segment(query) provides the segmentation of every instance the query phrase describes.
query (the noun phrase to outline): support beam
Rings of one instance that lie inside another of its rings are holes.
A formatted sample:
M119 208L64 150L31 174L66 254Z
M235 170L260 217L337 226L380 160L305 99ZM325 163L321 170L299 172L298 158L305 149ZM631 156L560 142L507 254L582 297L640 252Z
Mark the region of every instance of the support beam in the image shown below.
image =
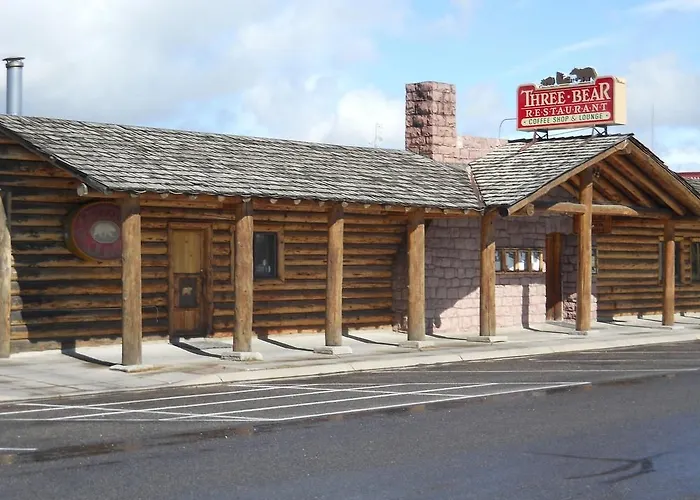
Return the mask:
M7 358L10 356L11 338L11 322L10 318L11 310L11 285L12 263L12 254L10 225L11 203L11 193L7 192L0 193L0 358Z
M343 244L344 220L343 207L339 204L334 204L328 214L328 245L327 268L326 299L326 313L325 346L342 346L342 302L343 280L343 257L344 249Z
M121 210L122 226L121 230L122 242L122 366L138 365L142 364L142 286L141 225L140 202L139 198L128 198L121 199Z
M662 209L653 209L642 207L627 206L610 204L592 204L592 215L647 218L658 219L667 219L673 217L673 211ZM534 205L534 215L559 214L584 214L586 210L586 206L580 203L566 202L536 202ZM520 215L519 211L512 215Z
M495 212L485 213L481 220L480 245L480 336L492 336L496 335L496 323L495 284L496 280L495 267L495 258L496 250L494 222L497 214Z
M674 309L675 297L675 227L673 221L666 221L664 228L664 251L663 268L664 272L663 277L663 299L662 322L663 326L673 326L675 311Z
M621 173L617 171L616 167L607 162L602 162L600 171L602 175L629 195L634 200L636 204L649 208L653 207L654 203L652 201L637 185L627 178Z
M579 201L587 209L577 217L579 226L578 237L578 265L576 311L576 330L583 332L590 330L591 320L591 293L592 271L591 267L592 249L592 204L593 192L592 171L588 169L581 173L581 186Z
M652 194L670 208L678 215L682 216L687 213L683 206L674 199L672 195L664 191L661 187L663 183L659 182L655 179L650 179L649 176L642 172L632 164L623 156L618 155L614 155L608 158L608 161L614 165L630 178L635 179L636 183Z
M605 197L609 200L616 203L629 206L634 205L634 202L617 188L609 181L600 174L594 181L594 183Z
M592 196L593 201L601 203L604 203L608 201L603 194L598 191L594 185L593 189ZM581 178L583 174L581 173L576 176L570 177L569 182L573 184L580 193L581 187Z
M408 341L424 341L426 332L425 309L425 223L423 210L413 210L408 217Z
M235 205L235 275L234 279L235 297L235 328L233 346L234 352L252 352L253 296L254 267L253 254L253 206L251 201L243 201Z

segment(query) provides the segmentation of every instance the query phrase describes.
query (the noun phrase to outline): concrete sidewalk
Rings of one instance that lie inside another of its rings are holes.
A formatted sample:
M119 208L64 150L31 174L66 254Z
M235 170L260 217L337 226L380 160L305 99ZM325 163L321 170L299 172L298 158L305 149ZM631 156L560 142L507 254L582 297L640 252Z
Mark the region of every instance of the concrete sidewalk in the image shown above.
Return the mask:
M143 353L144 370L128 373L110 369L121 361L121 345L83 347L63 352L59 350L15 354L9 359L0 359L0 401L13 401L40 398L211 384L226 382L309 376L367 370L567 352L700 340L700 314L676 317L676 326L672 328L662 327L659 316L595 324L587 336L577 335L572 324L549 323L522 329L509 329L498 332L508 338L500 342L480 342L466 335L439 334L428 336L431 346L419 350L399 346L406 336L387 330L366 330L351 332L344 337L344 345L351 347L352 354L334 356L314 353L313 349L323 345L324 337L318 334L279 335L253 341L253 349L262 354L264 360L247 362L222 360L221 355L231 352L232 338L207 338L183 340L175 345L164 340L144 342Z

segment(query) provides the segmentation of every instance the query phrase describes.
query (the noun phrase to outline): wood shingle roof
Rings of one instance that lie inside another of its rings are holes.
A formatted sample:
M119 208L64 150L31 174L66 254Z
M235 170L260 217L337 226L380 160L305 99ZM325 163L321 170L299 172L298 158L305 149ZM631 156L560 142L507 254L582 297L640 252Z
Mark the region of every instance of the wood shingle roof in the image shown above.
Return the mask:
M99 190L283 198L297 198L347 202L480 210L480 205L464 166L440 163L407 151L334 145L238 136L33 117L0 115L0 129L61 166L81 176L86 184Z
M483 200L486 206L510 206L530 195L549 182L629 139L632 135L609 135L603 136L569 137L534 141L512 141L493 150L487 155L470 163L471 168Z

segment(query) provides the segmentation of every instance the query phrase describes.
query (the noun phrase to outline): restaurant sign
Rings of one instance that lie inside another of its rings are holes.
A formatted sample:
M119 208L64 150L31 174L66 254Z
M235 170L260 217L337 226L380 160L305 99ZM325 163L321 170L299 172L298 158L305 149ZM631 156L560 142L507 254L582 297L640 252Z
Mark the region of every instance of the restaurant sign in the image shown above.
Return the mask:
M66 222L66 243L69 250L79 257L85 260L102 261L120 259L122 247L121 230L121 209L117 204L109 202L99 201L82 205L70 214Z
M576 68L567 76L560 72L541 81L540 85L530 84L521 85L518 89L517 130L523 131L589 127L626 124L626 84L623 79L611 76L599 77L593 68Z

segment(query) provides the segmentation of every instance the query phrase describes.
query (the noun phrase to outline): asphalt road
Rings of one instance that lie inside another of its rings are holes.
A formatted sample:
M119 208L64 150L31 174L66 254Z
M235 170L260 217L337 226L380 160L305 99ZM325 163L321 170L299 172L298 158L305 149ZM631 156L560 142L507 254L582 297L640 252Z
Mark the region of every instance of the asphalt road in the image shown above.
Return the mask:
M0 498L205 499L415 499L700 499L700 346L700 342L615 350L369 372L302 380L241 383L195 388L28 402L0 406Z

